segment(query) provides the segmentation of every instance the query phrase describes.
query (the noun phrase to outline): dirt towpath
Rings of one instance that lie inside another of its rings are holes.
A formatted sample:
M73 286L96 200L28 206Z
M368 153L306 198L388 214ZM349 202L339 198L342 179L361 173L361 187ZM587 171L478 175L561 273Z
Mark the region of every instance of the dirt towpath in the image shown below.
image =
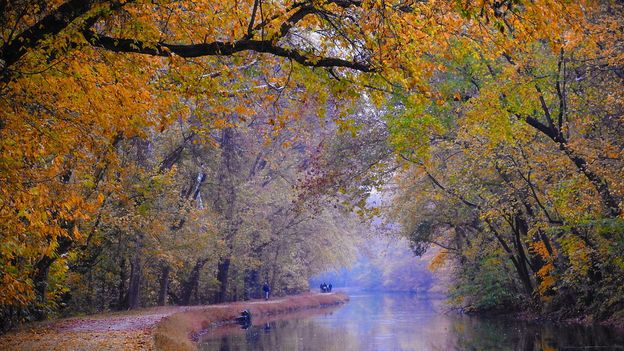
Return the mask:
M195 307L156 307L127 312L112 313L81 317L74 317L55 321L43 322L25 326L20 330L0 337L0 350L31 350L35 351L52 350L151 350L151 329L163 318L176 313L187 311Z

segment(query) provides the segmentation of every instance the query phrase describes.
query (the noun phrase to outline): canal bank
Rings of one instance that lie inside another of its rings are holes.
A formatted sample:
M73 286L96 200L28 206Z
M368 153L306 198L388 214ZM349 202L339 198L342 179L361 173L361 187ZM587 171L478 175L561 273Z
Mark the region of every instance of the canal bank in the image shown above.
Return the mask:
M244 309L249 309L256 316L287 313L307 309L340 304L348 300L347 295L336 293L324 294L308 293L269 300L254 300L215 305L197 306L170 306L146 308L136 310L75 317L29 324L23 326L18 330L0 336L0 350L23 351L117 350L193 350L196 344L192 340L193 334L210 327L230 322Z
M153 333L154 339L154 349L158 351L193 351L197 349L197 341L201 335L215 327L236 323L236 318L240 316L242 310L247 310L251 313L252 319L292 313L304 310L321 308L340 304L349 301L347 295L340 293L310 293L266 301L260 300L219 305L208 306L204 309L198 309L177 313L167 317L157 324Z

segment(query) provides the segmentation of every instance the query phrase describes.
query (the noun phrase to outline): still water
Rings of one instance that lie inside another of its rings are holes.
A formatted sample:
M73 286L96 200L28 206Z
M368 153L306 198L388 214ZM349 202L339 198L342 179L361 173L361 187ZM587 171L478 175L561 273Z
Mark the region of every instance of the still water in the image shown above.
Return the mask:
M236 326L215 329L203 337L199 345L202 351L259 350L322 350L326 351L375 350L517 350L525 351L540 350L624 350L624 335L602 327L583 327L560 325L535 325L497 319L488 319L440 313L444 301L405 294L350 294L351 300L345 305L328 309L310 311L281 317L286 319L254 319L251 327L246 329Z

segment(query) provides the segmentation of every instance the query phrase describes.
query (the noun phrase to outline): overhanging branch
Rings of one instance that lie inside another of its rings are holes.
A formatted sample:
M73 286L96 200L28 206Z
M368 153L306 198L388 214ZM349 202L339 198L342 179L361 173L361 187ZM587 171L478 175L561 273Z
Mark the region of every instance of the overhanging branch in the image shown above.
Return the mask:
M376 70L369 64L331 57L310 57L298 50L283 47L276 45L271 40L257 40L247 39L231 42L215 41L210 43L194 44L179 44L157 43L152 44L138 40L123 38L115 38L97 34L90 30L86 30L82 33L90 44L114 52L124 52L166 57L172 54L187 58L192 58L206 56L224 56L245 51L252 51L260 53L267 53L272 55L291 59L305 66L316 67L343 67L365 72L372 72Z
M5 66L9 67L15 63L30 49L36 47L47 35L55 35L64 29L73 21L91 10L98 1L78 0L70 0L61 5L54 11L49 14L21 33L14 39L4 45L0 51L1 58L5 61Z

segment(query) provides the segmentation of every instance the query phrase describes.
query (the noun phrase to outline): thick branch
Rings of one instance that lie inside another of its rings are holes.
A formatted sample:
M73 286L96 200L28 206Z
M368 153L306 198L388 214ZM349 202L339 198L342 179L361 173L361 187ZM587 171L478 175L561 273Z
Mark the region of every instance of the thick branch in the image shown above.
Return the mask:
M261 0L254 0L254 3L251 16L248 27L247 34L246 38L251 38L253 35L253 31L255 19L257 11L259 5Z
M30 49L35 47L44 39L48 36L57 34L67 27L70 23L90 10L100 1L96 0L70 0L61 5L57 9L46 16L32 26L21 33L15 38L3 46L0 54L4 62L5 67L9 67L15 63Z
M227 42L217 41L209 43L183 45L179 44L157 43L153 44L126 38L115 38L107 36L98 35L92 31L84 31L83 33L88 42L95 46L114 52L121 52L136 53L157 56L170 56L172 53L182 57L189 58L207 56L223 56L245 51L252 51L271 54L277 56L291 59L305 66L316 67L343 67L365 72L375 71L369 64L328 57L309 57L300 51L275 45L271 40L241 40L233 42Z
M517 118L526 120L525 121L530 125L548 137L559 145L559 147L564 153L575 165L579 171L585 175L588 180L592 183L598 192L607 211L607 214L611 217L618 217L622 212L619 206L619 202L611 192L608 184L606 180L598 174L589 169L589 163L580 155L579 155L570 148L567 141L562 134L557 131L546 126L538 120L529 116L524 117L516 115Z
M168 56L172 54L188 58L195 57L231 55L238 52L249 51L271 54L277 56L291 59L305 66L316 67L343 67L365 72L371 72L375 70L367 63L352 61L331 57L315 57L296 49L284 47L277 45L277 40L286 36L293 26L309 15L318 11L314 4L297 3L292 9L300 7L282 23L279 30L274 37L269 40L252 40L253 35L255 14L259 2L255 2L254 7L247 34L240 40L229 42L217 41L199 44L173 44L160 42L156 43L150 43L128 38L115 38L97 34L91 30L86 30L82 33L90 44L115 52L127 52L158 56ZM326 3L332 3L344 8L362 5L360 0L330 0ZM259 26L265 25L262 22Z
M304 6L300 8L294 13L285 21L284 21L280 27L280 30L278 36L280 38L284 37L296 23L300 21L305 17L310 14L314 13L317 10L313 6L309 5L310 6Z
M602 177L590 169L587 161L568 147L567 143L560 142L559 147L575 165L579 171L583 173L586 177L594 186L598 192L609 216L614 218L619 216L622 212L619 206L619 201L611 193L607 181Z
M556 84L556 88L559 101L558 126L559 133L562 133L563 122L565 114L566 108L566 75L565 68L564 53L563 48L561 48L559 61L558 64L558 76Z
M533 117L529 116L524 117L517 115L516 116L517 118L521 120L525 120L529 125L533 127L547 136L551 139L557 142L560 142L558 134L554 129L552 129L545 125L537 119Z
M535 87L538 93L538 98L540 102L542 108L550 129L555 130L555 129L550 111L545 101L542 90L536 85Z

